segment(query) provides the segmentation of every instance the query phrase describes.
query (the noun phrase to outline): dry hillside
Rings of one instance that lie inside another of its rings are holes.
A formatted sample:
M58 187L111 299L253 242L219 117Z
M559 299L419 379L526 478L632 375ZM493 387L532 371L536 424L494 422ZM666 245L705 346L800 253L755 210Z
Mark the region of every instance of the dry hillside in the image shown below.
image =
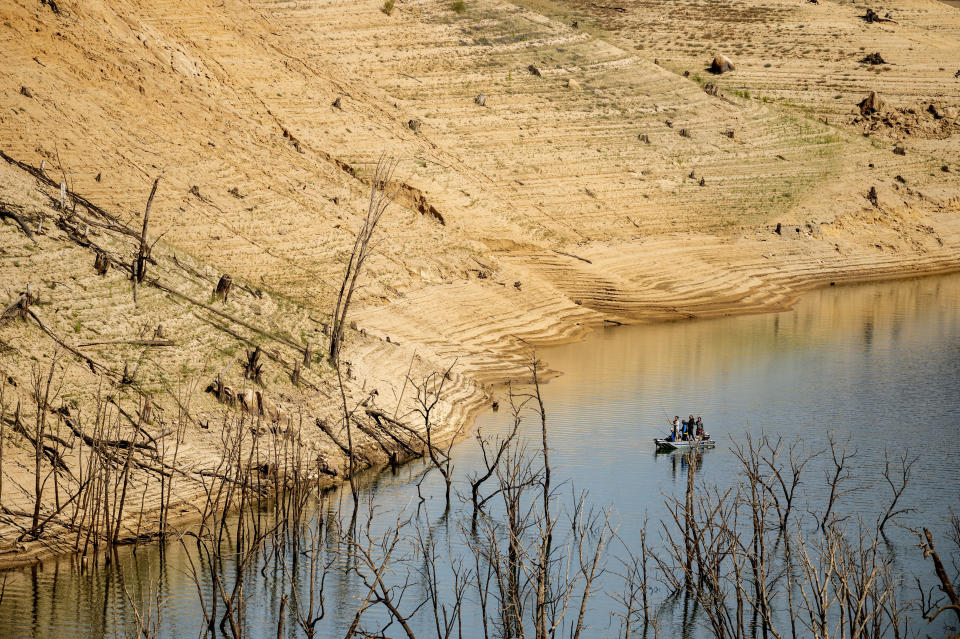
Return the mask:
M58 352L53 410L65 407L83 429L100 409L117 411L131 433L150 397L149 437L181 440L177 494L184 505L198 492L221 443L218 423L237 413L203 390L221 373L236 390L251 385L287 416L258 407L271 438L296 432L330 480L344 475L339 391L333 369L323 361L324 329L366 201L372 169L381 154L399 159L396 202L385 217L351 317L358 327L347 335L348 399L415 425L407 373L417 379L455 363L438 420L452 434L487 400L487 384L521 372L529 346L576 338L602 322L637 322L765 310L787 306L803 289L826 283L960 268L960 30L960 10L932 0L907 0L875 8L882 22L864 21L866 5L826 0L744 0L738 3L550 0L468 0L460 13L446 0L398 0L388 15L375 0L192 0L8 0L0 5L0 203L25 221L33 239L8 214L0 224L0 305L5 308L30 286L32 315L0 319L3 443L0 538L9 559L38 554L70 528L50 507L46 541L17 543L32 507L32 454L26 436L37 419L32 380ZM149 224L154 258L135 301L129 275L148 194L159 176ZM125 537L149 530L159 499L157 476L142 467L133 476L148 518L128 521ZM362 409L364 462L378 464L400 444ZM243 379L242 360L259 345L267 362L259 384ZM69 455L83 456L62 410L49 416ZM706 69L717 52L730 56L736 70L715 77ZM224 272L236 281L227 302L213 300L212 290ZM309 342L315 353L298 386L290 379ZM863 115L857 106L873 90L882 100L876 113ZM106 275L93 270L98 252L112 261ZM66 211L60 210L60 182L67 184ZM860 62L876 51L886 63ZM157 451L137 455L144 466Z

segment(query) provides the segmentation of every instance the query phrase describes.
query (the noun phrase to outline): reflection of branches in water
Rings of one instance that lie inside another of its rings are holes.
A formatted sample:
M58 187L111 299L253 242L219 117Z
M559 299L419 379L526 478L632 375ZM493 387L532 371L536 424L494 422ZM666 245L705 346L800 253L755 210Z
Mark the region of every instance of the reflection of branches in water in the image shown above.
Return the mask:
M687 475L683 494L666 498L667 518L655 523L653 544L645 522L640 531L619 532L610 509L591 508L585 494L547 489L542 431L535 447L516 435L525 397L535 397L535 389L516 390L514 428L496 438L478 433L483 467L457 486L463 508L432 512L425 501L385 512L374 508L372 492L364 509L351 508L350 493L324 496L317 491L312 455L296 437L284 442L260 440L258 424L241 421L223 424L220 458L213 465L198 527L179 537L202 617L201 637L250 635L249 596L251 580L274 576L270 594L282 612L271 620L280 631L307 636L380 636L457 637L467 628L478 637L533 638L595 636L599 629L588 626L605 601L612 625L604 635L659 637L672 615L684 636L704 628L709 635L727 637L846 639L910 635L916 624L956 608L948 592L957 581L960 521L952 519L951 555L935 545L931 532L921 530L924 555L936 566L941 596L926 582L916 602L905 596L903 575L895 570L880 523L907 517L898 504L907 498L912 461L907 455L888 462L883 477L892 490L877 519L852 517L845 509L855 470L851 454L831 439L826 475L809 472L811 460L824 453L763 435L733 448L740 469L734 485L721 488L701 480L702 455L674 456ZM163 604L153 592L122 586L142 637L153 636L161 626ZM807 488L825 496L822 511L809 513ZM332 579L354 596L328 604ZM436 467L430 462L412 477L417 484Z

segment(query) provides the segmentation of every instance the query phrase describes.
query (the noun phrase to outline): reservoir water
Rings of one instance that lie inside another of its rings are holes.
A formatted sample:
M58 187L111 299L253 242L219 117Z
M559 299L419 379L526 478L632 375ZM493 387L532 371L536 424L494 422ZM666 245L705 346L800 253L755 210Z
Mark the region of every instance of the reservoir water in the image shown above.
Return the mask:
M667 497L684 495L688 462L696 464L698 486L728 487L743 478L732 448L747 435L781 437L810 453L827 450L831 436L855 455L838 506L852 529L859 516L869 527L890 501L890 488L883 480L885 453L892 461L905 454L916 461L900 506L911 510L896 520L905 526L929 526L945 556L951 553L949 516L960 509L960 275L821 289L804 296L795 309L782 313L600 330L583 342L539 351L538 357L562 375L542 387L548 422L553 480L566 516L573 510L568 495L585 490L587 506L608 508L622 544L636 550L645 520L649 545L657 546ZM137 615L160 597L156 637L203 636L197 584L188 576L189 554L180 544L168 543L164 553L155 545L120 549L116 563L80 571L68 557L4 573L0 617L0 637L130 637ZM365 478L363 489L376 508L375 522L394 522L398 512L420 514L445 564L466 556L468 506L458 498L451 514L443 515L443 485L437 472L421 462ZM274 637L283 594L304 586L285 562L259 565L246 581L245 637ZM368 589L337 560L325 585L325 616L317 626L317 637L344 637ZM677 454L655 454L652 439L666 434L668 418L700 414L718 446L691 459ZM902 526L890 525L882 552L905 578L904 598L914 597L913 574L931 584L932 571L915 545L917 538ZM583 637L619 636L612 592L600 592L589 601ZM822 454L809 465L801 491L807 519L814 522L827 501L820 487L830 467L830 455ZM703 617L670 605L661 607L660 636L710 636ZM483 467L481 451L470 437L454 447L454 489L469 495L463 478ZM500 411L481 414L477 425L484 434L506 433L512 422L505 389L499 389ZM450 636L484 637L478 601L468 593L463 621ZM411 617L410 626L417 637L438 635L429 605ZM619 542L610 544L601 586L614 591ZM403 574L415 583L401 603L411 611L427 594L415 570ZM941 636L950 622L945 614L931 627L915 616L913 628L923 636ZM528 415L520 429L534 454L539 443L540 422ZM286 606L284 636L303 637ZM389 619L384 611L370 609L369 628ZM456 582L448 574L437 577L441 588L453 590ZM653 584L650 597L664 599L664 584ZM386 630L386 636L406 636L397 623ZM347 504L346 493L331 496ZM148 601L137 608L130 601Z

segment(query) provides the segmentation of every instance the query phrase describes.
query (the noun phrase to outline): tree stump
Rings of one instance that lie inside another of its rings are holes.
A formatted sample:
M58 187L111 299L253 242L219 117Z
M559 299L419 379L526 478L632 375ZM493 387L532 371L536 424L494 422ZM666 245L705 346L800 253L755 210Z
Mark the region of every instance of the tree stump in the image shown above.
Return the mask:
M887 63L883 58L879 52L875 52L867 55L859 61L864 64L877 65L882 65Z
M313 356L311 343L310 340L307 340L304 350L303 365L308 368L311 366L312 356Z
M219 280L214 292L214 297L220 299L225 303L229 294L232 284L232 277L228 274L223 274Z
M97 274L103 276L108 272L110 263L108 256L104 253L98 251L95 258L94 267Z
M880 112L883 108L883 103L879 95L875 91L871 91L871 93L860 102L858 106L860 113L865 116Z
M262 353L261 347L257 346L254 350L247 350L247 361L244 366L245 374L245 378L252 380L260 384L263 365L260 361Z
M152 398L148 395L144 395L143 406L140 415L140 425L149 425L152 420Z
M15 316L21 319L25 319L30 305L37 299L33 291L33 286L28 284L25 291L21 293L17 300L10 305L0 314L0 318L12 317Z
M294 361L294 368L291 377L291 381L295 386L299 386L300 382L301 372L301 361Z

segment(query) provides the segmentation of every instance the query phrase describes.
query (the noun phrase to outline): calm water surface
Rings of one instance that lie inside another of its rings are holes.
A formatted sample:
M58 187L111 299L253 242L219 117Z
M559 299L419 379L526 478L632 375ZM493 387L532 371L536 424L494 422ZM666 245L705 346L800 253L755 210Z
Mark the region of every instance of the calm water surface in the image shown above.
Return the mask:
M703 455L699 480L726 486L737 479L737 464L729 446L747 432L799 439L810 452L826 447L831 432L857 450L853 480L860 489L843 502L844 509L872 521L885 507L888 490L880 484L884 452L919 454L905 501L915 510L904 523L929 525L946 545L946 518L960 503L960 275L879 284L830 288L808 294L793 311L766 315L603 330L581 343L544 350L538 356L564 375L544 386L555 478L589 494L592 505L613 507L620 536L632 545L645 519L655 522L665 514L664 496L680 494L685 484L684 460L676 455L655 455L651 439L665 434L669 417L699 413L719 446ZM99 568L80 575L70 560L54 560L37 567L8 573L0 613L0 637L123 637L133 618L126 596L159 588L164 602L161 637L193 637L200 632L195 585L186 577L184 551L170 545L164 555L154 547L121 550L118 569ZM276 615L287 578L281 567L253 578L247 586L249 636L276 636ZM386 514L416 503L414 483L425 467L411 463L394 474L387 471L369 479L365 489ZM327 617L317 636L342 637L357 607L362 585L342 573L327 582ZM894 528L888 549L904 574L930 575L909 534ZM616 636L616 626L609 623L610 599L598 595L587 618L590 637ZM455 449L456 472L460 478L480 467L478 446L469 439ZM422 486L431 520L438 521L442 506L442 483L431 474ZM477 422L484 433L504 432L510 422L507 410L483 414ZM679 627L668 612L665 633L705 636L701 629ZM810 471L810 501L816 509L819 498L813 485L823 476L820 465ZM432 619L414 618L418 636L432 635ZM536 444L538 423L525 423L525 433ZM477 625L466 625L463 636L482 636ZM462 550L455 538L446 541L453 556ZM941 627L928 630L934 637L944 631Z

